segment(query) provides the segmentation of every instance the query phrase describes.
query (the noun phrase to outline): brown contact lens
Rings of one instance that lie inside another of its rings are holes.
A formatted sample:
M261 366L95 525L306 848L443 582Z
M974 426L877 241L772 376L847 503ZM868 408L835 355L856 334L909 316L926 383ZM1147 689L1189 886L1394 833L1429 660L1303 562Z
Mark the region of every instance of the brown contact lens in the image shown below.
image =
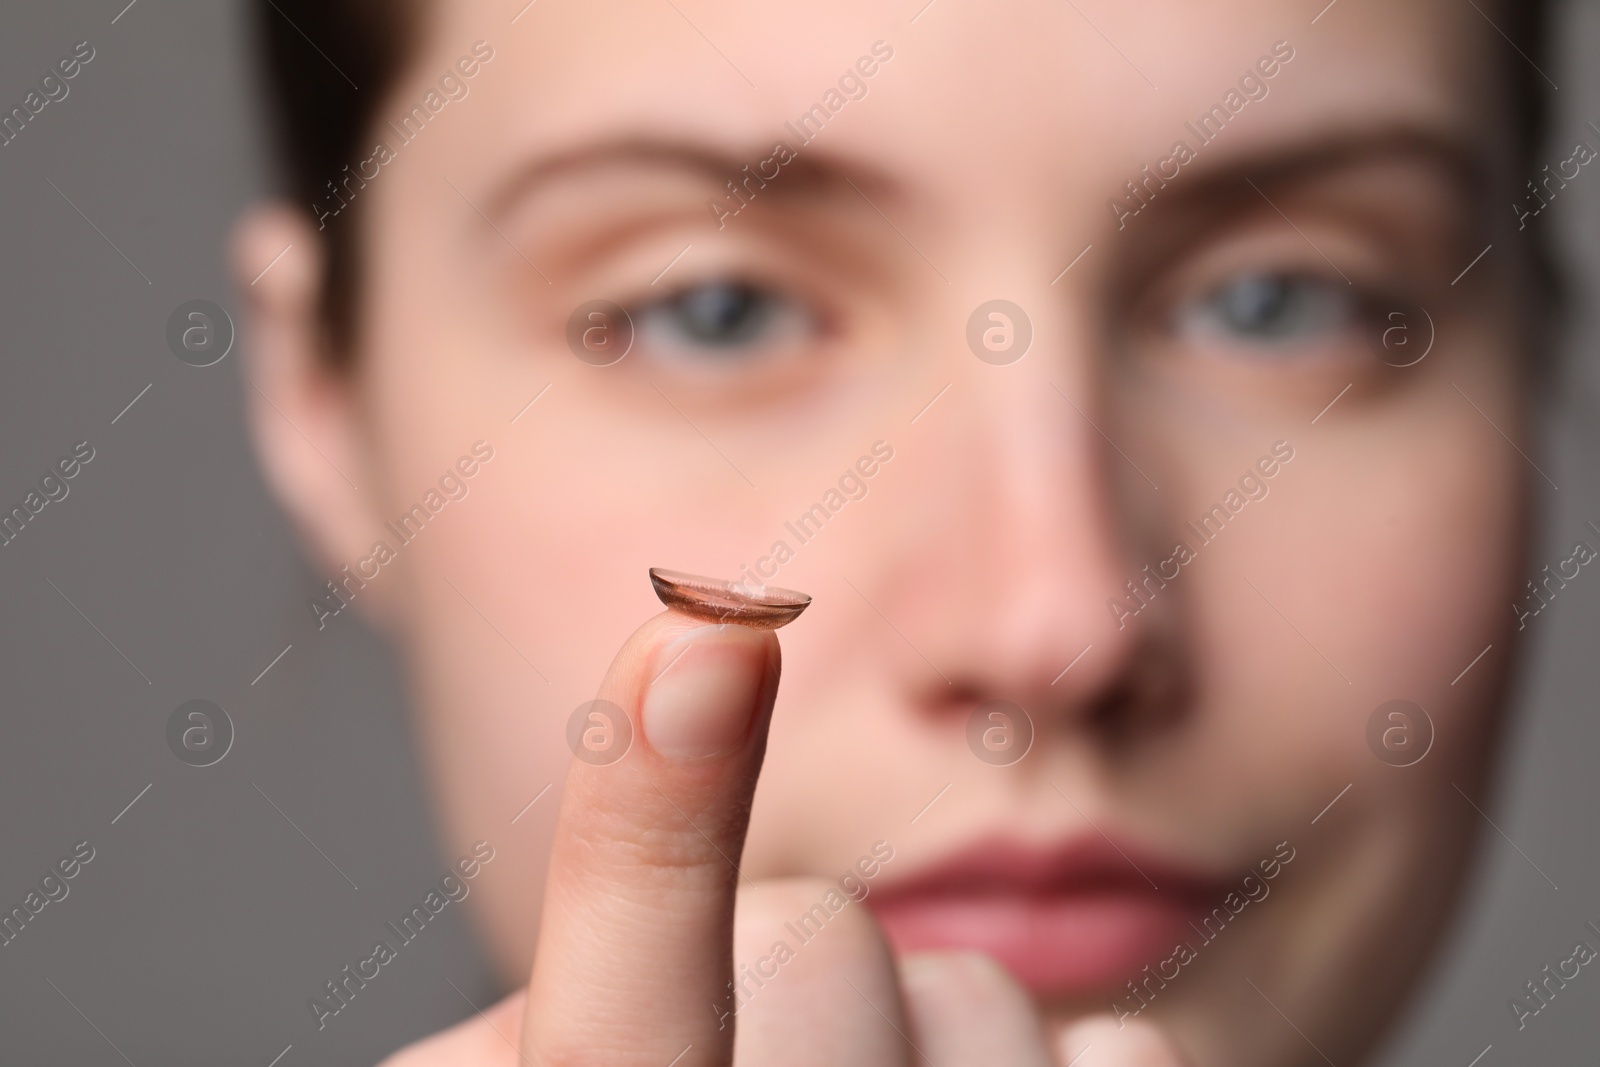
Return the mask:
M811 602L812 597L796 591L772 587L748 588L742 584L651 567L649 574L656 594L668 608L698 619L721 623L734 623L758 629L777 629L795 620Z

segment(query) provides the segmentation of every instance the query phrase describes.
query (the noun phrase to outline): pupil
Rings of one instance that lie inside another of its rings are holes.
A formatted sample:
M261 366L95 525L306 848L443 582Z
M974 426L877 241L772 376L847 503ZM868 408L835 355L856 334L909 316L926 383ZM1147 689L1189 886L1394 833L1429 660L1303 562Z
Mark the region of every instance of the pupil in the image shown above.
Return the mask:
M1291 302L1289 289L1282 279L1257 277L1242 280L1228 292L1226 302L1229 315L1239 326L1269 329L1275 324L1280 324Z
M762 309L757 294L747 286L732 284L713 284L699 287L683 295L678 301L681 320L686 332L696 340L709 343L736 344L748 340L760 326Z

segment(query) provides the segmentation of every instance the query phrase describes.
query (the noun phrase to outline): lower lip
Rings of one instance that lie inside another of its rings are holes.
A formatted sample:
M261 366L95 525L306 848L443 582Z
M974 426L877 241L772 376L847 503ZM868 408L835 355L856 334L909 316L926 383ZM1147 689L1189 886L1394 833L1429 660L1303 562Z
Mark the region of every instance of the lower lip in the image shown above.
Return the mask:
M1124 893L1032 895L1009 893L910 896L880 901L873 909L897 955L936 950L974 950L990 955L1036 995L1071 996L1120 986L1147 965L1171 956L1179 942L1188 939L1191 909L1151 894Z

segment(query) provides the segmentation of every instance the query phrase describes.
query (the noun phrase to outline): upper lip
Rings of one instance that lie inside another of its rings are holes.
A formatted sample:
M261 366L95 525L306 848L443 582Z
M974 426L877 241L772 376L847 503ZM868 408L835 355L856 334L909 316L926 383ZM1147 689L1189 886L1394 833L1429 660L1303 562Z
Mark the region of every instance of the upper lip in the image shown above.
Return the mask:
M1103 893L1135 893L1207 897L1217 891L1221 880L1217 876L1152 854L1147 850L1093 833L1050 844L1036 844L1005 837L994 837L977 841L916 872L882 884L874 895L881 904L908 897L1011 895L1038 896Z

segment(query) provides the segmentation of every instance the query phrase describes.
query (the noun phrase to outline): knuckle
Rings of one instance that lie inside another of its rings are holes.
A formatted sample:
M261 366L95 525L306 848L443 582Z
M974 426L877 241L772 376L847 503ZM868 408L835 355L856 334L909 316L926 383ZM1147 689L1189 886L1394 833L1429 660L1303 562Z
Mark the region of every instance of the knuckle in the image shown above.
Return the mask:
M709 871L719 875L732 873L729 859L712 842L691 828L635 830L629 834L627 827L618 826L615 833L599 833L582 839L585 866L605 877L615 877L628 883L651 882L679 883L686 878Z

